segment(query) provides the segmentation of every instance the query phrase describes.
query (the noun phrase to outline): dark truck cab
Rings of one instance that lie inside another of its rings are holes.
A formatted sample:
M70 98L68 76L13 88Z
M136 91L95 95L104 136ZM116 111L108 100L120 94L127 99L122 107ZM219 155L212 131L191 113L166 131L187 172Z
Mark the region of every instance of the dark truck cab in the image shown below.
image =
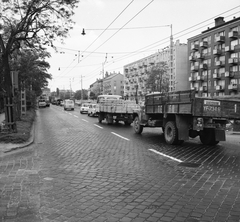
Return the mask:
M234 101L218 99L213 99L206 97L195 97L195 91L189 90L187 91L181 91L165 93L154 93L146 95L145 100L145 105L138 109L134 110L133 119L134 117L134 129L136 133L141 134L143 130L143 127L162 127L166 143L171 144L180 144L189 139L189 137L194 138L199 136L202 143L206 145L215 145L221 141L226 141L225 133L226 125L229 119L232 120L240 119L240 101Z

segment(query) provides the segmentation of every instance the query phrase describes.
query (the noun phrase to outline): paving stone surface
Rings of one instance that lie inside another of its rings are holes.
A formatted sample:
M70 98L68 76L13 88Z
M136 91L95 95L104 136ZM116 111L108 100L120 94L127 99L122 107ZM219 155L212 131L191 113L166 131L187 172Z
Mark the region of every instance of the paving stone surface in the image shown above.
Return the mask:
M0 158L0 222L80 222L91 221L102 222L106 221L137 222L171 221L182 222L208 222L212 221L221 222L240 222L240 161L239 154L234 148L233 153L224 154L226 147L200 149L202 145L191 143L179 148L174 147L171 151L167 146L151 143L146 139L133 136L130 141L122 139L111 134L109 130L99 129L89 122L82 121L80 117L74 117L74 112L70 115L54 107L47 109L39 110L37 115L34 144L20 151L4 157ZM163 151L187 161L197 162L193 152L194 148L201 154L197 160L202 162L198 167L191 167L181 166L175 161L148 151L152 148ZM149 140L153 141L150 135Z

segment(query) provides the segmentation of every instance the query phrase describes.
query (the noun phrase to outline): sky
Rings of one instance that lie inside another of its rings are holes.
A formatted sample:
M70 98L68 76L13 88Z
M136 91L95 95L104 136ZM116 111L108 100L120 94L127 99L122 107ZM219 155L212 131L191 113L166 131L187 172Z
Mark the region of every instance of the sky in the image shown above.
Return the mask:
M157 52L168 46L169 46L171 32L175 43L178 39L182 43L187 43L187 39L199 34L203 31L214 26L214 18L221 16L227 21L240 16L240 0L137 0L81 0L73 18L75 24L69 35L65 40L63 44L56 42L54 44L57 48L57 53L50 48L51 58L47 60L51 67L49 71L53 78L49 83L48 87L55 92L56 88L75 91L83 89L87 89L98 79L103 77L103 72L113 73L114 72L123 74L123 67L128 64ZM85 35L81 35L83 28L85 31Z

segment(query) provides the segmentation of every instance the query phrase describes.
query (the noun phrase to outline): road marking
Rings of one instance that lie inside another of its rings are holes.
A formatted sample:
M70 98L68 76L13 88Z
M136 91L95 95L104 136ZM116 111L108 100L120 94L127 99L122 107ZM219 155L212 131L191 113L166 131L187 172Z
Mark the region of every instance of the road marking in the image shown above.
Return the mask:
M74 117L79 118L78 116L74 115L73 114Z
M83 121L88 122L87 120L83 119L82 118Z
M184 161L182 161L173 157L167 155L163 153L157 151L153 149L149 149L149 151L151 151L155 153L163 156L171 159L180 163Z
M113 132L110 132L113 134L119 137L128 141L129 141L129 139L122 136Z
M104 128L96 124L93 124L97 127L102 129Z
M71 115L73 114L68 112L69 115Z

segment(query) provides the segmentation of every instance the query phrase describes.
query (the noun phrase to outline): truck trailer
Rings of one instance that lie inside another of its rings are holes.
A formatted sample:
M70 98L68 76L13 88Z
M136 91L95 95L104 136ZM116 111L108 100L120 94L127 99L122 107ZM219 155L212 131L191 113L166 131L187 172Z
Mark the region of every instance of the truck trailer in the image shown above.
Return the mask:
M234 101L218 99L213 99L206 97L195 97L195 90L188 90L186 91L181 91L165 93L153 93L145 95L145 104L137 109L135 109L133 113L134 123L134 129L135 133L140 134L142 133L144 127L162 127L166 143L171 144L181 144L185 141L199 136L202 143L206 145L215 145L222 141L226 140L225 132L226 126L229 120L240 120L240 101Z

